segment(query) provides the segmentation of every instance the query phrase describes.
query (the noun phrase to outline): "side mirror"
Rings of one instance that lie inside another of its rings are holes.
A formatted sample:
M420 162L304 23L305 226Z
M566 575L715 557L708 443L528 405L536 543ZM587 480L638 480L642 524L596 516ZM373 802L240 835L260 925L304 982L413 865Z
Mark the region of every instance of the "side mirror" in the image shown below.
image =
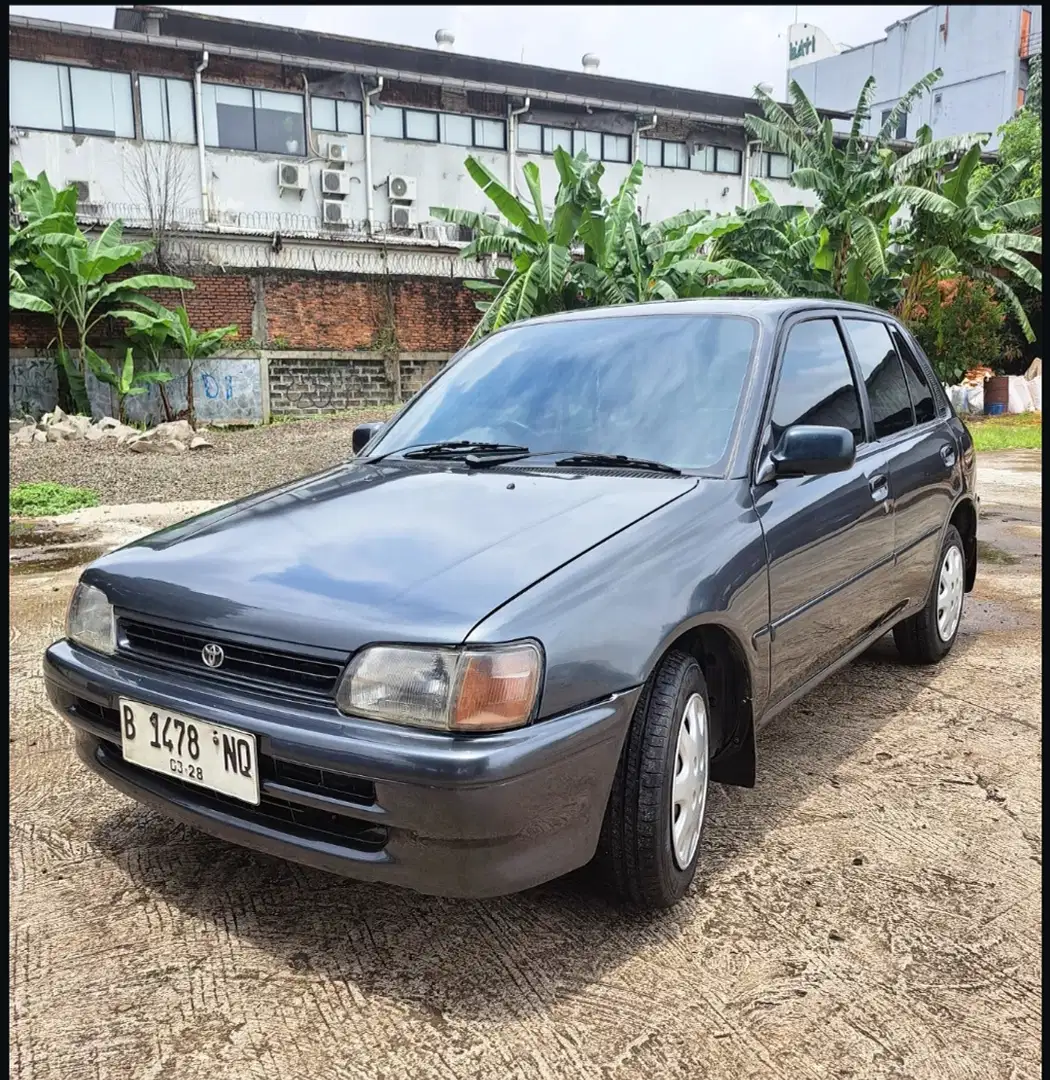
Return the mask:
M352 449L355 456L359 455L364 449L374 436L383 426L383 422L370 422L359 425L353 430L352 439Z
M855 459L855 443L853 433L844 428L827 426L793 425L784 431L770 458L775 478L831 474L847 470L853 466Z

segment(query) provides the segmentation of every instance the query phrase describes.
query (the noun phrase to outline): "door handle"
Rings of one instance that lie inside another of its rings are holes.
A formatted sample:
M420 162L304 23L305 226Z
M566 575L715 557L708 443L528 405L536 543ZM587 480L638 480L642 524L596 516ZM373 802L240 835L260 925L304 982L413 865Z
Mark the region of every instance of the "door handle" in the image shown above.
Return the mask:
M943 445L940 450L940 456L945 466L949 468L953 467L956 461L956 452L953 446L949 445Z
M881 502L885 500L889 493L888 481L886 476L881 474L873 476L869 480L869 487L873 500L877 502Z

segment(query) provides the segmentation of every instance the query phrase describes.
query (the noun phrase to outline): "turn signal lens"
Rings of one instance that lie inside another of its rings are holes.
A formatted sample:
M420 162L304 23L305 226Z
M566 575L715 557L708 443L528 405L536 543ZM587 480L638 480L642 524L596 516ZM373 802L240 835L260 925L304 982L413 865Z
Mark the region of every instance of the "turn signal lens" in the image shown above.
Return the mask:
M451 728L458 731L497 731L521 726L529 720L537 697L541 670L539 651L531 642L503 650L470 652L463 654Z

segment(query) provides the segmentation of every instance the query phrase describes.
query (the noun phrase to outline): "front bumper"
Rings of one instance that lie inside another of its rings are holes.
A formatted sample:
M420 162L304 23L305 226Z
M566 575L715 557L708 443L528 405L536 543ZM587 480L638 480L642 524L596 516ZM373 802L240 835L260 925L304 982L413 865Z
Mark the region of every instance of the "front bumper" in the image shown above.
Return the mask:
M486 897L518 892L587 864L594 854L616 766L639 690L628 691L596 704L512 732L470 737L445 735L344 716L331 705L265 698L122 658L106 658L60 640L45 651L44 672L49 700L76 731L76 751L83 763L124 794L224 840L354 878L392 883L427 894L457 897ZM262 772L263 805L257 809L126 763L121 755L117 708L120 695L148 702L161 708L253 732L257 736ZM334 775L340 779L349 796L295 780Z

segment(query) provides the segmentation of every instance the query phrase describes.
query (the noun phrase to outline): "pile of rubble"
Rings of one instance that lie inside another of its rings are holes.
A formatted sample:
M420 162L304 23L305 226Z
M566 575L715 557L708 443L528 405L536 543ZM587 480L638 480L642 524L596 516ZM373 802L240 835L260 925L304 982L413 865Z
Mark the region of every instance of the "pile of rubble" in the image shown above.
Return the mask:
M59 407L52 412L44 414L38 422L31 419L11 419L11 442L15 444L52 442L114 440L116 444L125 446L132 452L143 453L147 452L172 454L212 447L213 443L199 433L185 420L162 423L151 429L143 430L126 425L111 417L105 417L96 422L87 416L65 414Z

